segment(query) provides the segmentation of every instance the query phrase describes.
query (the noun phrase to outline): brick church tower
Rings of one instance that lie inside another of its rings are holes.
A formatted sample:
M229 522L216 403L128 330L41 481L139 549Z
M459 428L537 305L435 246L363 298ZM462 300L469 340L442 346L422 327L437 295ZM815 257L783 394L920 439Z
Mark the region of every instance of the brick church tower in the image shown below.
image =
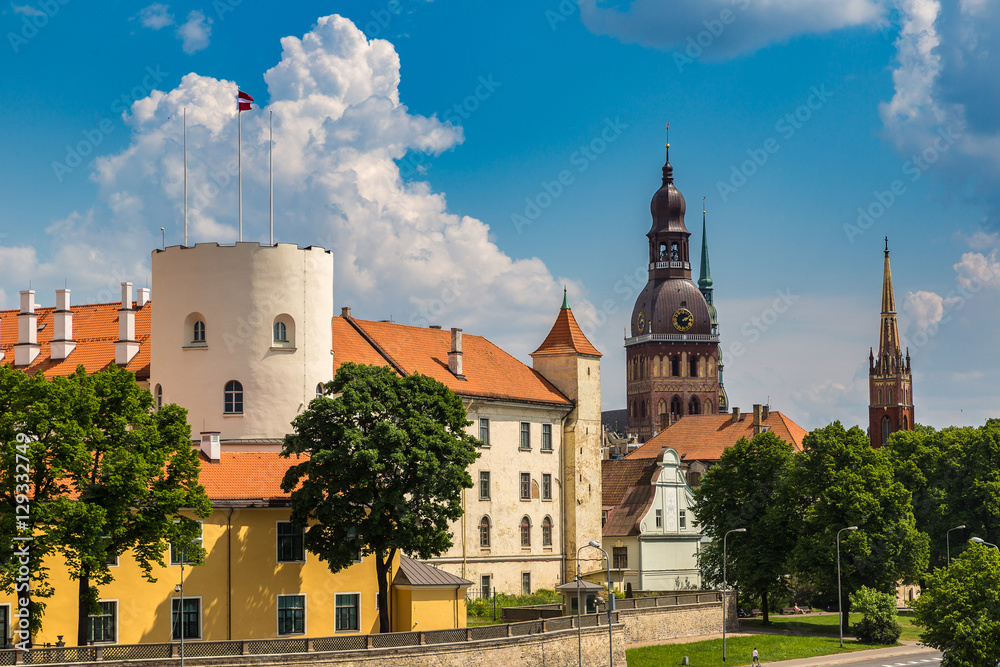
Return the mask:
M886 238L884 262L879 349L877 357L870 349L869 387L870 391L869 420L869 433L872 445L877 448L885 444L891 434L900 430L912 430L914 423L914 410L912 392L912 379L908 349L904 358L900 345L890 265L888 243Z
M662 169L662 185L653 196L650 205L652 225L648 233L648 282L636 300L631 319L631 335L625 340L629 432L646 441L669 424L687 414L712 414L718 410L720 398L718 370L719 354L719 338L706 297L692 281L689 241L690 233L683 222L687 203L674 185L673 169L669 161L669 142L666 162Z

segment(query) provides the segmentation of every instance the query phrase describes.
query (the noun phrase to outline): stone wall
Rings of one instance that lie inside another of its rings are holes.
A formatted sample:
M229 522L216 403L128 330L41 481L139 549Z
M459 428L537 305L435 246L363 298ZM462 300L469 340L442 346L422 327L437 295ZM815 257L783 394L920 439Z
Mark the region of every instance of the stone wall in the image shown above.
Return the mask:
M633 609L618 609L619 618L624 630L624 641L626 645L642 642L647 642L722 633L722 602L716 601L690 605L645 607ZM729 606L727 610L727 630L731 632L739 629L739 623L736 613L736 595L731 593L728 597Z

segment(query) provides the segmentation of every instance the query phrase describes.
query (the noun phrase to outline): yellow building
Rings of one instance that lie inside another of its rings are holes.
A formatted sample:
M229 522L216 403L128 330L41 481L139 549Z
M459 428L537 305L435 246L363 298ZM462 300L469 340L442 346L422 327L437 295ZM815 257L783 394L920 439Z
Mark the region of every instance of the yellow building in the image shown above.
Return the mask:
M204 452L200 479L213 503L213 513L203 521L202 538L206 553L203 564L183 567L183 621L177 617L181 607L181 550L170 549L165 556L166 567L154 569L155 584L144 580L136 563L126 553L112 569L116 580L99 591L103 614L89 618L90 638L96 643L159 643L179 640L183 623L185 641L206 641L325 636L378 633L377 583L374 558L364 558L340 573L332 574L326 563L303 548L302 534L289 523L288 495L280 491L280 480L296 459L283 459L273 452L223 452L213 461ZM390 599L394 630L427 630L466 627L465 594L470 582L404 557L402 567L397 559ZM77 642L78 586L57 563L49 563L56 595L48 600L42 631L34 637L34 645L57 642L60 635L71 646ZM11 621L17 607L11 596L0 596L0 617L5 616L4 631L8 640L14 631Z

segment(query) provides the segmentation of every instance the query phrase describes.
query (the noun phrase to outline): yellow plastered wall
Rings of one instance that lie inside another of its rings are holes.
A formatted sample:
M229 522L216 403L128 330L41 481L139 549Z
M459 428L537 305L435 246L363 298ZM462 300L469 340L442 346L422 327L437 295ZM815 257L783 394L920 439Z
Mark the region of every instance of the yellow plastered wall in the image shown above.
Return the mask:
M395 588L395 628L399 631L426 631L459 628L467 627L467 614L465 602L466 587L419 587L401 586Z
M306 599L306 633L292 636L320 637L338 634L335 629L335 603L337 593L360 594L359 630L342 634L362 634L378 632L376 562L370 557L334 575L316 555L306 552L304 563L277 563L277 522L289 520L289 508L217 508L203 523L203 545L207 551L204 564L184 567L184 597L201 599L201 640L277 638L278 594L304 594ZM181 597L174 587L180 584L180 565L154 566L155 583L146 582L134 560L126 553L112 570L115 581L100 589L100 600L117 600L117 644L171 642L171 599ZM41 632L34 637L35 644L55 643L60 634L68 645L76 645L79 583L70 579L62 560L46 562L56 594L48 599ZM0 594L0 606L10 605L9 616L17 612L15 596ZM164 562L169 564L169 553L164 553ZM11 637L13 628L8 626L7 637Z

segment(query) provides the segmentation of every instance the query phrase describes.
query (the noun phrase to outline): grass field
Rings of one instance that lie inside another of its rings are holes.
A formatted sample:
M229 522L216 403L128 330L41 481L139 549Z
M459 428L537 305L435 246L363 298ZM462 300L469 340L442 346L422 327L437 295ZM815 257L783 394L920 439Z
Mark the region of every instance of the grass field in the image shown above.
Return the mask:
M837 635L839 615L831 613L814 616L789 616L771 615L770 619L772 623L771 628L796 632ZM902 629L901 640L919 641L920 629L912 624L913 617L911 612L900 612L898 621ZM760 619L743 619L740 624L749 627L767 628ZM851 614L850 621L852 625L861 620L861 614Z
M727 662L722 662L722 640L718 639L684 644L675 644L637 648L626 651L628 667L668 667L682 664L682 658L688 655L691 667L733 667L750 664L751 650L756 647L760 654L762 662L766 664L776 661L810 657L884 647L865 645L852 640L845 640L843 650L839 646L838 637L782 635L753 635L727 638Z

